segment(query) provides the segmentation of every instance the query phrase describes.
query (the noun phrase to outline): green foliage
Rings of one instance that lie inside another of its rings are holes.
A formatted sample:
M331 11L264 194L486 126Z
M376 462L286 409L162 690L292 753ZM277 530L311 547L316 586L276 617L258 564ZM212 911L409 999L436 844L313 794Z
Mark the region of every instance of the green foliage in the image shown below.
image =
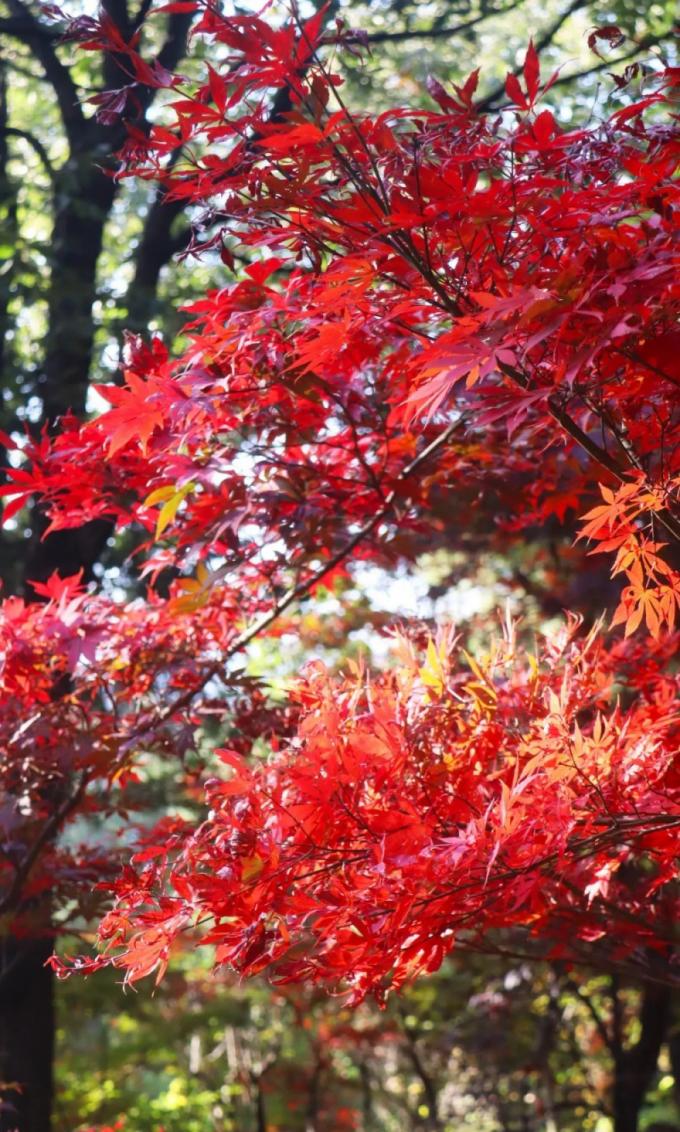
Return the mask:
M524 1129L533 1132L608 1132L612 1061L595 1018L611 1027L612 989L609 978L490 956L467 956L390 1001L385 1012L365 1004L356 1012L321 996L275 991L258 980L239 985L217 980L190 951L176 957L165 981L154 992L124 993L113 972L60 984L57 1132L124 1121L125 1132L260 1132L334 1132L344 1127L373 1132L434 1129L438 1132L500 1132ZM642 1128L678 1119L675 1082L665 1054L643 1113ZM636 1041L638 994L626 989L619 1000L627 1041Z

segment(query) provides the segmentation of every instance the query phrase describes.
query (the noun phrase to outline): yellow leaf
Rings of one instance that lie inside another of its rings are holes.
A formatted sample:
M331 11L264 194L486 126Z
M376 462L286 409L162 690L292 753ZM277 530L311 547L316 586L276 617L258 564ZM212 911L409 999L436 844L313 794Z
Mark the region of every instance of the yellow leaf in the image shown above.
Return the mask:
M420 678L427 687L432 688L438 696L443 693L445 686L445 674L442 662L442 657L435 647L434 643L431 639L428 643L426 654L426 664L418 670Z
M159 538L164 531L174 518L182 502L191 491L194 485L192 483L188 483L174 493L163 505L159 513L156 526L155 537Z
M210 572L203 561L198 563L196 570L196 573L198 581L203 588L207 587L210 581Z
M264 863L264 859L257 855L244 859L242 870L242 879L247 882L256 878L261 873Z
M496 690L486 674L482 670L473 658L463 649L463 653L473 673L481 683L481 685L467 685L467 687L478 686L482 686L490 698L494 701L497 699Z
M153 490L141 505L145 507L150 507L173 496L176 490L175 485L169 484Z

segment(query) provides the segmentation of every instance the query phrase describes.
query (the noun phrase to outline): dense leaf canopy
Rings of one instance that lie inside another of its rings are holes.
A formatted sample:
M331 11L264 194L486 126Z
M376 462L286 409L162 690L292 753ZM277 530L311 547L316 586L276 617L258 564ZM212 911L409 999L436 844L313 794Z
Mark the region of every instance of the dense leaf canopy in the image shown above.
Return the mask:
M147 597L125 605L55 576L40 589L44 604L4 603L3 728L8 789L32 796L21 819L8 812L4 907L26 929L25 886L62 882L65 897L89 854L68 854L53 836L83 809L124 806L124 788L141 750L185 751L204 713L227 712L240 680L236 659L256 636L296 632L296 606L362 559L383 566L410 562L428 539L444 538L447 510L507 551L566 521L624 584L612 620L584 631L577 616L533 651L518 641L512 624L478 655L461 654L452 630L432 636L412 625L398 639L394 672L335 677L316 663L295 683L287 707L264 710L261 694L242 684L240 744L221 752L223 773L206 787L209 815L203 823L171 819L143 834L131 863L109 882L116 902L100 926L103 955L82 967L114 962L132 979L165 966L172 941L192 931L216 947L217 961L249 973L270 965L277 979L319 979L361 998L437 967L451 946L485 946L486 934L510 929L550 954L671 981L678 823L676 613L680 598L678 563L678 196L677 69L649 69L639 96L602 122L567 130L541 102L556 77L543 82L533 45L497 112L475 102L476 72L461 86L429 85L436 109L398 107L375 115L349 109L331 51L359 50L362 37L328 22L326 10L274 26L255 15L225 16L194 2L196 33L227 52L196 84L144 58L108 17L76 19L71 34L117 59L127 81L123 91L96 96L100 115L131 115L145 87L166 92L165 120L142 131L129 121L119 174L159 181L168 200L188 200L208 211L226 265L245 247L251 262L237 280L192 304L187 348L172 357L160 339L128 339L123 383L99 388L111 408L88 423L66 417L55 434L27 440L4 489L11 514L37 493L56 532L101 519L142 530ZM266 739L271 753L261 762L247 760L253 738ZM272 91L284 89L288 105L272 108Z

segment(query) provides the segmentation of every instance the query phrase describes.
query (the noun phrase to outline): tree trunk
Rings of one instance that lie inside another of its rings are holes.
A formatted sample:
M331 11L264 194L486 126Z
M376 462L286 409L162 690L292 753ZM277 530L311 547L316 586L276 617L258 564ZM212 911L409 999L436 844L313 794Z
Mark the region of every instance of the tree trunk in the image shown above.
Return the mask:
M0 1132L50 1132L50 1118L53 1095L54 1015L54 975L45 963L54 948L52 938L16 941L6 938L0 942L0 1076L2 1080L2 1093L0 1097Z
M640 1114L647 1094L653 1082L662 1045L666 1037L670 1018L671 994L668 988L654 984L648 984L643 988L639 1015L640 1033L638 1041L626 1050L619 1045L614 1055L615 1067L615 1078L613 1092L613 1112L614 1132L638 1132Z
M43 403L42 423L52 430L57 419L70 409L78 416L84 415L92 365L95 325L92 311L97 297L97 269L105 228L119 185L104 169L127 135L124 122L110 127L84 115L78 103L78 88L67 66L62 63L42 25L19 0L9 0L10 13L18 21L15 33L42 68L60 110L69 151L68 160L56 170L53 180L53 221L47 301L48 313L43 365L35 391ZM54 1013L54 975L44 964L54 948L50 928L50 907L41 910L44 936L31 939L0 935L0 1086L0 1132L49 1132L53 1095ZM55 569L63 576L82 571L87 581L103 551L112 526L98 520L77 531L61 531L41 540L46 525L36 509L32 517L32 538L17 548L22 555L21 567L12 572L13 588L34 599L29 580L45 580ZM166 240L162 250L155 245L164 228L169 238L170 222L156 210L151 217L145 245L146 262L139 267L140 318L152 302L164 254L167 260L173 249ZM193 13L181 12L169 16L166 38L158 57L160 65L172 70L183 56ZM5 226L14 224L14 198L6 174L7 153L3 151L7 125L3 74L0 79L0 218L5 214ZM126 38L133 31L126 4L103 2ZM105 55L102 60L103 87L115 87L121 83L121 72L114 57ZM144 126L144 115L156 93L151 89L138 95L139 126ZM0 328L7 311L0 291ZM6 370L0 367L0 381L7 382Z
M117 185L113 178L92 165L95 159L91 146L84 146L84 152L70 158L60 170L55 188L56 215L52 237L51 256L52 260L48 301L48 328L45 345L45 365L38 392L43 402L43 418L51 424L69 408L80 417L84 412L91 364L94 334L93 307L97 294L96 278L97 264L102 247L104 228L117 191Z
M111 179L92 167L91 153L79 163L68 162L61 172L55 191L57 213L54 225L45 364L38 391L43 401L43 417L49 428L69 408L82 415L88 388L94 332L92 310L96 294L96 267L101 248L104 228L116 191ZM50 931L50 908L46 907L42 916L46 934L43 939L5 937L0 943L0 1079L5 1085L0 1112L0 1132L50 1132L53 1095L53 1063L55 1039L54 975L45 964L54 947ZM36 512L23 570L23 586L27 599L36 597L27 582L46 579L56 569L62 576L83 571L87 580L104 546L109 529L107 523L92 522L80 531L60 531L42 540L45 523Z

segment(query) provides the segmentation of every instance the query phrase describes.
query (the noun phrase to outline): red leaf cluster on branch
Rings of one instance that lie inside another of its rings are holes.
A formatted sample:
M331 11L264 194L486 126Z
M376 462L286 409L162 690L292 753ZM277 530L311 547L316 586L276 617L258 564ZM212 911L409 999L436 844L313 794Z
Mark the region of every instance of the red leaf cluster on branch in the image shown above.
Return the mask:
M517 649L512 630L485 660L459 657L450 633L429 644L424 657L405 639L398 641L399 668L372 683L359 668L342 681L332 679L320 662L310 666L295 694L303 708L296 740L266 764L250 765L235 751L220 752L231 776L208 785L209 818L196 829L166 840L154 834L115 887L116 905L101 924L104 959L124 968L129 981L164 968L174 939L208 920L200 942L216 946L216 960L248 975L271 965L277 980L319 980L349 988L356 1000L437 967L457 939L471 947L493 929L521 926L551 945L554 956L579 954L585 943L600 942L601 956L621 963L645 946L665 953L673 940L677 834L680 823L680 785L673 757L680 734L677 677L662 674L668 650L655 649L642 669L634 645L604 649L595 638L577 639L574 624L536 658ZM611 708L612 682L626 679L635 699L631 709Z
M326 12L273 29L257 16L226 17L197 2L212 61L198 85L144 62L137 43L111 42L107 22L87 26L87 46L113 52L130 82L166 88L168 120L143 134L131 124L119 175L145 177L206 210L190 250L220 249L225 264L250 261L238 279L192 304L186 350L172 358L159 340L128 342L123 385L101 387L111 409L89 423L66 419L57 435L27 442L25 464L9 471L10 512L38 493L56 530L105 516L146 529L144 570L153 583L168 566L176 572L167 600L152 596L148 610L111 605L101 624L105 651L157 630L178 634L183 696L144 731L179 721L208 681L258 634L280 630L281 616L329 574L362 555L382 564L413 556L423 536L447 535L442 511L455 503L468 525L486 525L488 542L513 547L532 529L585 511L582 532L626 579L612 625L625 624L625 640L606 647L591 637L550 645L539 660L523 657L509 635L488 657L453 666L451 642L430 643L425 661L403 643L398 671L374 682L359 673L338 683L314 668L294 693L303 707L299 734L261 767L224 753L237 776L209 787L209 821L153 839L115 885L116 905L101 927L108 960L127 967L131 979L165 964L172 940L207 916L219 959L247 973L273 963L279 978L317 978L350 986L356 998L437 965L456 937L468 945L494 929L520 926L564 954L580 955L588 941L612 962L631 962L642 948L669 951L677 816L677 678L670 670L680 592L678 333L679 140L674 105L677 71L655 72L646 95L595 126L566 130L540 101L545 93L534 48L506 88L510 104L502 113L481 113L475 102L477 74L451 92L430 84L439 109L353 114L325 57L330 44L356 47L356 35L324 31ZM117 738L136 734L135 710L114 678L115 745L130 762L137 745ZM54 602L24 617L21 634L49 639ZM149 664L146 692L164 685L165 643ZM76 665L68 668L77 700L91 676ZM644 625L653 640L632 637Z
M158 126L142 139L131 126L123 173L160 180L169 194L207 204L214 228L209 244L261 251L239 282L210 293L192 307L191 343L181 358L168 359L161 345L131 347L125 386L102 389L113 408L91 424L67 426L55 443L30 447L31 470L17 469L4 490L16 505L37 489L60 528L104 513L153 526L148 508L163 503L155 534L172 538L156 563L222 554L242 585L255 558L261 574L261 542L275 529L285 567L336 551L377 508L407 524L423 516L433 487L448 490L461 482L485 493L501 481L512 488L498 518L517 529L592 500L598 479L619 493L606 521L587 528L603 550L621 547L601 532L625 522L634 528L616 565L630 583L622 609L633 626L644 613L651 633L673 625L680 592L663 544L680 536L678 513L677 281L678 141L675 119L645 119L651 104L662 107L675 72L658 73L653 94L594 128L563 131L551 111L535 109L541 94L534 51L526 55L525 90L510 118L477 114L469 88L443 99L444 112L396 110L374 117L350 114L311 34L321 35L320 23L272 31L257 17L222 18L207 6L197 28L228 48L223 75L209 67L206 86L173 85L174 130ZM443 444L425 479L407 474L412 455L439 435ZM291 109L274 113L270 87L284 82ZM451 419L460 420L461 444L444 444ZM281 583L275 550L266 571L269 585ZM73 477L68 459L77 452L80 476Z
M33 583L42 603L7 598L0 608L0 748L2 752L0 819L0 910L15 934L45 932L45 899L64 912L64 925L92 900L97 883L115 871L136 839L138 802L131 799L127 788L138 781L136 763L146 751L181 760L194 746L194 734L206 713L231 711L241 730L239 745L246 754L254 738L275 728L284 736L290 727L290 709L273 709L242 673L231 673L228 689L220 681L225 653L235 636L233 605L227 592L217 590L185 612L150 594L146 600L120 604L102 595L88 593L77 577L62 580L53 575L46 584ZM188 792L192 794L192 775L188 775ZM70 825L68 840L59 838ZM102 908L102 893L93 901ZM150 820L141 815L142 830Z

